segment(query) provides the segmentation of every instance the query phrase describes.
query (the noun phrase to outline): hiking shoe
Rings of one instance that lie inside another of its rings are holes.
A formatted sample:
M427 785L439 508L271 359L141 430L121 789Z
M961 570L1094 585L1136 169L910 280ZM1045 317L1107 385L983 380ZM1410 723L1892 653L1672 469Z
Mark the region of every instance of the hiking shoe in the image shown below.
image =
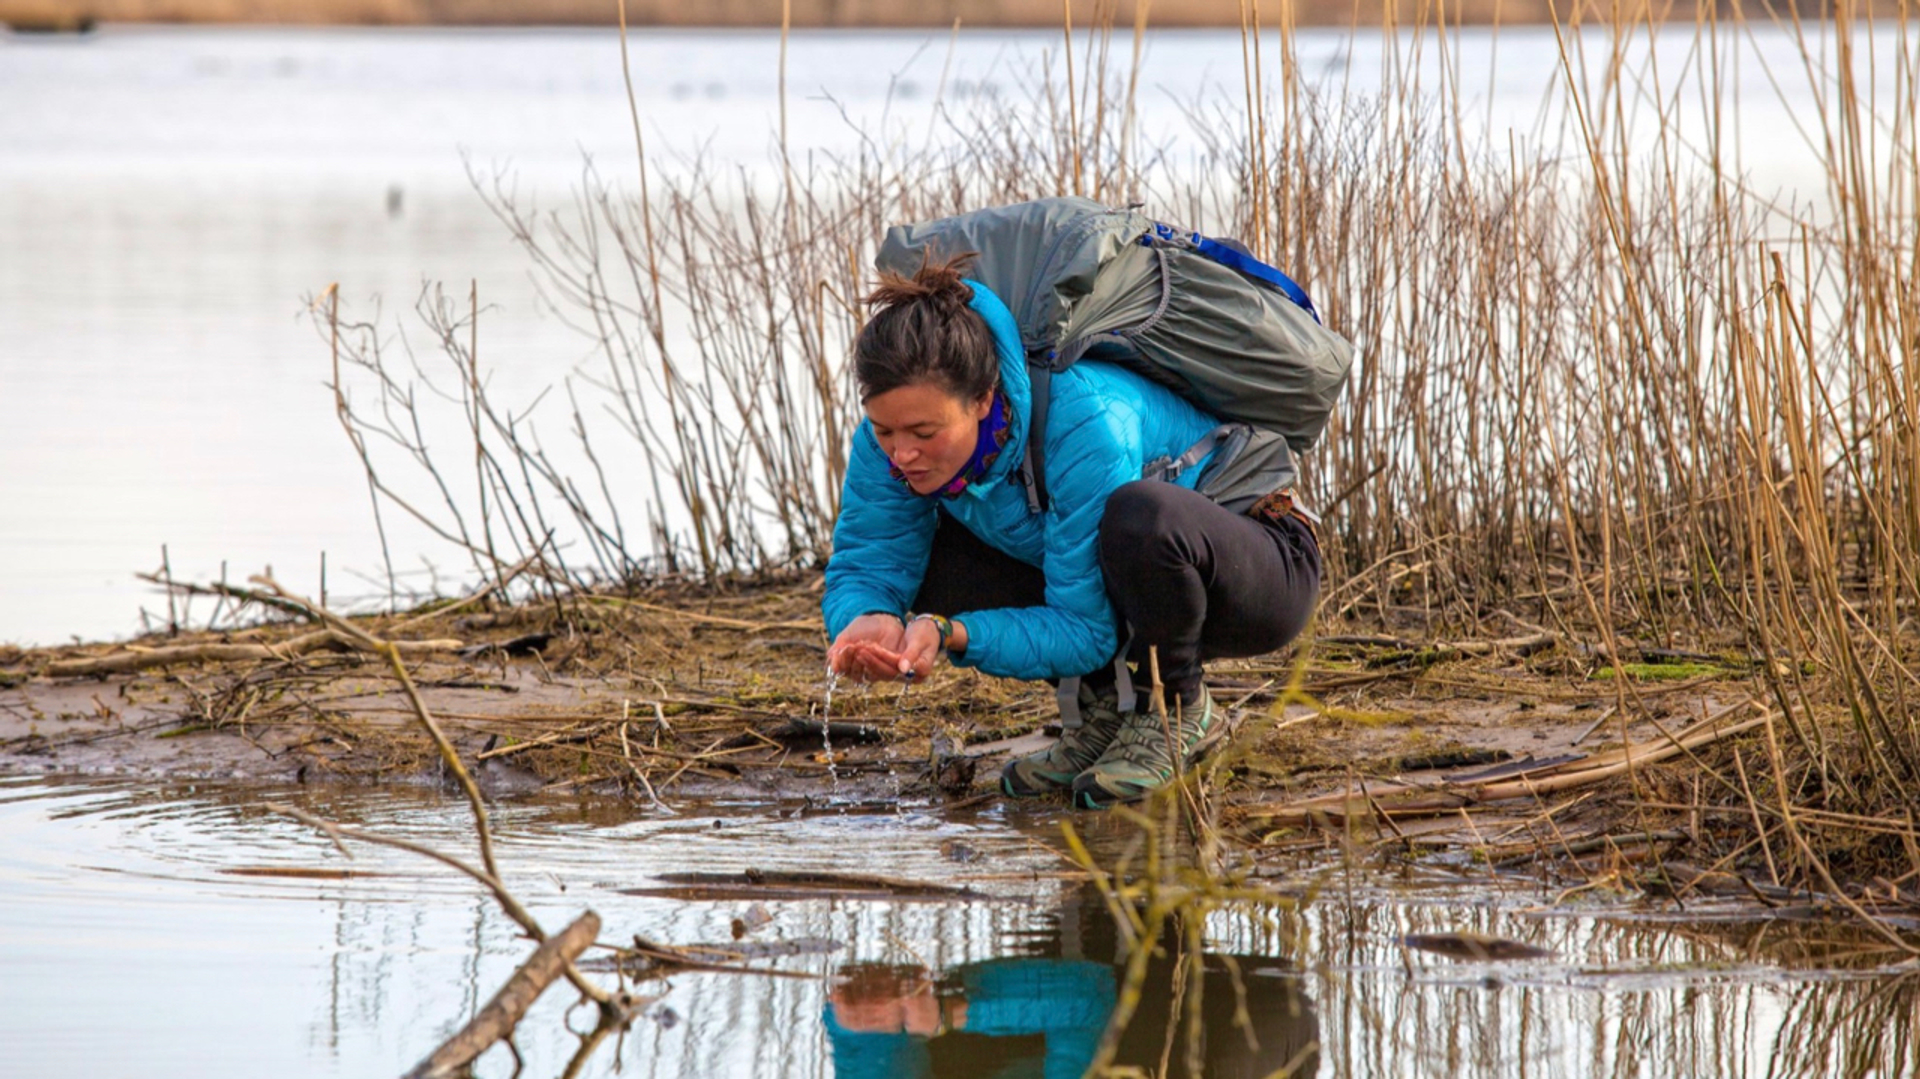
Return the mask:
M1006 795L1017 797L1034 797L1067 790L1078 776L1105 753L1121 729L1128 715L1119 710L1117 696L1098 696L1083 686L1079 693L1081 722L1074 726L1064 726L1059 740L1046 750L1010 760L1003 770L1000 787Z
M1169 727L1184 767L1190 766L1223 737L1226 725L1224 713L1216 708L1204 685L1197 704L1170 710L1165 724L1150 710L1128 715L1120 731L1099 759L1073 780L1074 802L1078 808L1095 809L1138 800L1168 783L1175 774L1174 746L1169 745Z

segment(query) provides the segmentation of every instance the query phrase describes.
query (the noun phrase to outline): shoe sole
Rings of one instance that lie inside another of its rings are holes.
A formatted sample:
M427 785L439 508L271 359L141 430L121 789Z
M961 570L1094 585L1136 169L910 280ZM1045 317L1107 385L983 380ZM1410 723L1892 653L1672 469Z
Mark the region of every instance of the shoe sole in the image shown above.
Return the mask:
M1043 798L1052 795L1071 791L1072 780L1046 789L1026 791L1015 789L1006 771L1003 771L998 784L1003 795L1013 798Z

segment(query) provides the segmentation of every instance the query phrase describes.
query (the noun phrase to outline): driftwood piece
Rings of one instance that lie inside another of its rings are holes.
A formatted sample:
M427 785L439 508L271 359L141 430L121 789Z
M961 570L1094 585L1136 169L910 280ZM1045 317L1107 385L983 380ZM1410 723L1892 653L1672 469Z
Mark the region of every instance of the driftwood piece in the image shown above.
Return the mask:
M51 677L93 676L126 673L164 666L210 662L284 660L325 648L337 648L362 651L361 642L330 629L323 629L298 636L276 645L252 643L207 643L151 648L135 647L105 656L57 661L49 664L44 673ZM465 646L460 640L391 641L403 656L411 656L455 652Z
M733 961L827 954L842 950L845 946L840 942L829 938L813 937L800 937L786 940L758 941L740 940L725 944L691 944L679 946L681 952L693 956L703 956L716 961Z
M740 965L749 956L741 949L719 949L701 945L681 946L655 942L635 934L632 947L607 960L582 963L592 969L618 971L637 979L660 977L675 972L690 971L754 975L782 978L806 979L816 976L806 972ZM839 942L817 938L808 938L793 943L791 948L783 951L778 943L770 945L766 955L753 958L787 955L824 954L841 949Z
M843 721L823 722L817 719L802 717L792 717L784 725L761 732L769 738L783 743L828 742L842 746L879 744L886 741L886 737L880 730L866 724Z
M510 657L534 655L543 650L556 635L552 632L536 632L519 636L503 642L483 642L460 649L459 653L462 658L474 659L496 652Z
M1408 934L1399 938L1399 943L1408 948L1429 952L1458 960L1475 961L1518 960L1555 957L1553 952L1527 943L1466 931L1424 934Z
M1830 898L1817 893L1796 890L1753 880L1743 875L1724 871L1703 869L1683 861L1670 860L1659 863L1640 876L1641 888L1651 894L1684 898L1690 893L1714 896L1741 896L1755 898L1770 908L1786 902L1831 903Z
M312 866L236 866L218 870L221 874L237 876L298 879L305 880L338 880L385 876L390 875L382 872L347 868Z
M985 893L966 887L873 875L750 869L739 873L677 872L655 874L667 887L622 888L621 894L695 901L832 898L837 899L968 900L989 898Z
M566 971L568 964L595 942L601 925L598 915L588 910L561 932L541 944L467 1024L409 1072L403 1079L440 1079L456 1075L495 1043L510 1035L528 1009L546 989Z

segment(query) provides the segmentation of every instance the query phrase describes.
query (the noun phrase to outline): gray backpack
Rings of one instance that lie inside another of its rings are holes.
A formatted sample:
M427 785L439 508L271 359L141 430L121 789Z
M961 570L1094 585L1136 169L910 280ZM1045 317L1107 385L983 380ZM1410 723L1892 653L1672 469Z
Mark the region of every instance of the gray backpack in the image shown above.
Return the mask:
M927 256L977 252L968 274L1002 297L1018 324L1033 384L1027 453L1018 474L1034 513L1047 508L1043 449L1052 375L1083 358L1116 363L1177 391L1224 422L1179 457L1149 462L1144 477L1171 479L1217 448L1221 449L1197 489L1226 508L1243 513L1263 496L1293 485L1299 476L1293 454L1312 447L1344 385L1354 352L1350 343L1321 324L1306 293L1282 273L1258 261L1237 244L1171 228L1130 209L1111 209L1086 199L1062 196L888 229L876 266L911 277Z

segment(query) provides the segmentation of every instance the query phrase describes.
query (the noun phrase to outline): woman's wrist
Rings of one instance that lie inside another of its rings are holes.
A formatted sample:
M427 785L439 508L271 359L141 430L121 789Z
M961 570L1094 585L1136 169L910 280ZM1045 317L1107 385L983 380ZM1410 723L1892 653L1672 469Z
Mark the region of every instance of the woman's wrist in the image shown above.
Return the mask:
M941 997L940 1002L939 1020L940 1024L935 1036L953 1031L965 1029L968 1010L968 1001L963 997Z
M934 626L939 635L939 645L942 650L952 654L963 654L967 646L968 636L964 624L942 615L928 612L911 615L906 623L909 627L915 623L926 622Z
M909 626L919 623L925 622L933 626L938 634L939 642L939 648L943 651L948 650L948 643L953 631L953 623L945 616L939 614L922 612L912 615L907 622Z

